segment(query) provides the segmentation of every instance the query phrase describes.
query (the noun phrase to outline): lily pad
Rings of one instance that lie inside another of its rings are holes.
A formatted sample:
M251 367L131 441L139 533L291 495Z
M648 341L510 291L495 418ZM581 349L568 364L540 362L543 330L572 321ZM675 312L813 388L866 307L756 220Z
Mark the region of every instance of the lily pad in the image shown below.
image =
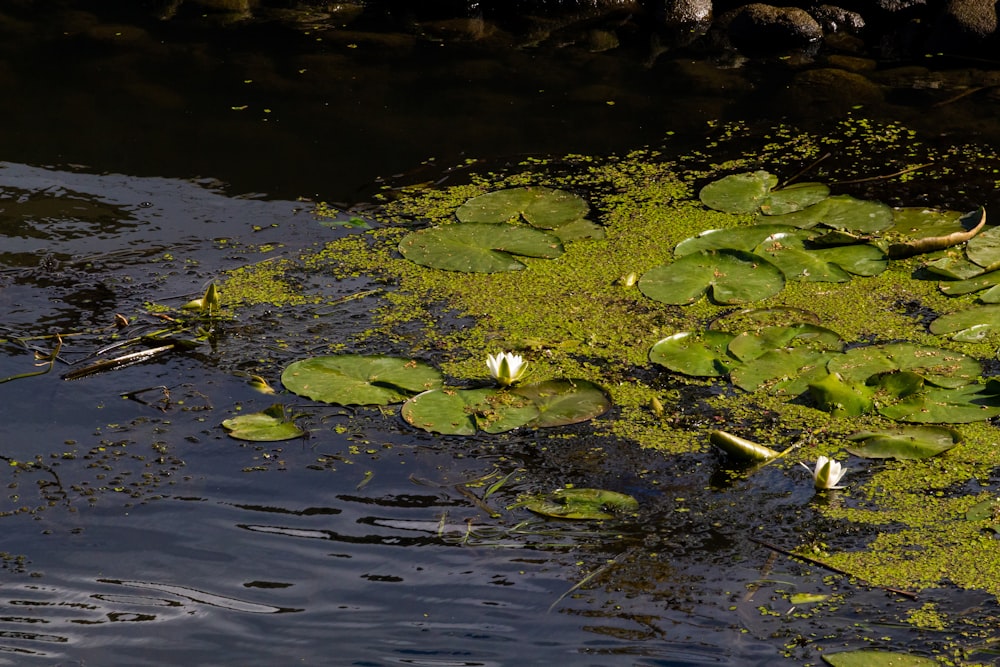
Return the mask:
M965 516L966 520L975 522L984 521L989 521L988 529L1000 534L1000 497L993 497L980 502L972 507L967 511Z
M982 232L969 241L966 247L966 255L972 261L982 267L995 267L1000 264L1000 226L994 226ZM983 217L985 221L985 211Z
M951 296L958 296L987 290L978 298L985 303L1000 303L1000 269L980 274L974 277L958 281L940 283L939 288L942 293Z
M728 352L734 357L744 362L753 360L768 352L788 347L805 347L817 350L841 350L844 344L839 334L827 328L809 323L800 323L787 326L768 326L755 331L740 333L728 344Z
M403 405L401 413L406 423L426 431L452 435L471 435L477 432L500 433L523 427L539 428L566 425L589 420L607 411L612 406L606 393L598 386L587 381L552 380L505 389L484 388L476 389L437 389L426 391L410 399Z
M700 200L710 208L729 213L751 213L757 211L768 196L772 188L779 182L777 177L765 171L756 172L730 175L704 186L699 193Z
M785 225L758 224L754 225L734 228L708 230L679 242L675 248L674 252L677 257L682 257L699 251L725 249L751 251L771 236L782 233L787 233L799 231L796 227Z
M834 653L826 653L822 655L823 660L833 667L937 667L940 663L932 659L908 654L872 649L853 650Z
M882 406L878 413L893 420L917 423L943 424L948 423L968 423L987 420L1000 415L1000 396L988 386L973 384L956 388L929 388L919 393L911 395L892 405Z
M839 417L859 416L871 412L874 407L874 390L862 384L849 382L837 373L828 372L808 384L808 388L819 408ZM833 365L832 361L827 364L828 369Z
M383 405L401 402L420 392L441 386L442 378L438 371L427 364L409 359L377 355L371 356L357 355L316 356L294 362L282 372L281 379L284 386L294 393L314 400L341 405Z
M746 461L767 461L777 457L780 453L764 445L759 444L720 430L714 430L709 433L710 442L723 451L734 458Z
M1000 305L983 305L943 315L931 322L929 328L932 333L939 335L950 335L953 340L965 342L976 342L982 340L992 333L1000 332Z
M513 256L520 256L550 259L560 256L564 250L559 238L549 233L528 227L505 224L456 223L420 230L409 234L400 241L399 250L404 257L420 265L448 271L490 273L521 270L526 266Z
M764 385L768 385L772 394L797 396L807 390L809 383L820 381L827 374L826 365L835 353L817 350L805 347L797 347L771 350L756 358L731 369L730 378L734 385L746 391L754 391Z
M951 449L961 441L961 435L951 428L928 426L905 426L900 428L858 432L847 437L849 441L861 442L860 446L848 447L847 451L859 457L876 459L889 458L900 460L920 459L932 457Z
M828 371L842 376L846 383L864 384L873 375L902 370L917 373L929 383L942 387L959 387L975 380L983 372L980 363L971 357L955 351L909 343L896 343L854 348L830 361Z
M983 228L986 222L985 209L981 208L963 216L953 211L934 211L927 209L907 208L909 209L895 209L894 214L895 223L891 230L912 237L908 240L891 245L888 250L889 257L899 259L947 248L973 239Z
M761 212L766 215L778 215L787 214L803 210L824 200L829 196L830 190L825 184L813 182L804 182L787 186L778 190L772 190L767 198L760 206Z
M522 506L535 513L554 518L581 520L603 520L616 518L616 513L633 513L639 509L639 502L631 495L600 489L586 488L559 489L549 494L534 494L521 497L514 507Z
M721 304L737 304L765 299L778 293L784 286L784 277L779 269L762 258L745 252L732 250L713 250L697 252L683 257L672 263L655 267L644 274L638 283L640 291L650 298L663 303L681 305L693 303L710 291L712 301Z
M541 186L528 186L490 192L470 199L457 209L456 214L457 218L464 223L501 223L522 219L535 227L546 229L554 229L583 218L589 211L589 206L584 199L570 192Z
M650 360L675 372L693 376L706 377L718 377L724 375L739 362L726 351L730 342L735 338L735 334L719 331L705 331L703 332L680 332L662 339L653 345L649 353Z
M811 228L821 224L838 230L855 232L868 233L884 230L893 225L893 213L890 207L879 202L857 199L848 195L835 195L800 211L778 216L768 216L768 223L790 225L802 228Z
M222 421L222 425L227 431L229 436L241 440L261 442L271 442L282 441L300 437L306 433L287 417L283 404L275 404L264 411L250 414L242 415Z
M766 258L780 269L788 279L816 282L845 282L851 279L851 275L874 276L884 271L888 265L887 257L880 249L869 244L859 244L813 249L805 248L811 233L797 229L792 232L784 232L768 236L753 252Z

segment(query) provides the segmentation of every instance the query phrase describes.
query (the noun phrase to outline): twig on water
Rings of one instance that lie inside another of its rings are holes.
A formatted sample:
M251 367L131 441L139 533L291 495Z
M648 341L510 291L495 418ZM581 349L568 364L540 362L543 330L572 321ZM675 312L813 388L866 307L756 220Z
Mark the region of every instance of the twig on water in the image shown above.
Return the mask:
M836 574L857 579L869 585L875 585L864 580L849 572L835 567L816 559L784 549L778 546L757 538L749 537L749 540L788 557L797 559L805 562L825 569ZM889 592L913 599L917 599L917 593L885 586L876 585L877 587Z
M835 185L855 184L879 180L883 180L892 178L923 169L934 164L933 162L929 162L911 167L889 174L858 179L835 182Z
M828 152L822 156L782 183L780 187L786 187L794 182L806 173L815 168L818 164L832 156L831 152Z

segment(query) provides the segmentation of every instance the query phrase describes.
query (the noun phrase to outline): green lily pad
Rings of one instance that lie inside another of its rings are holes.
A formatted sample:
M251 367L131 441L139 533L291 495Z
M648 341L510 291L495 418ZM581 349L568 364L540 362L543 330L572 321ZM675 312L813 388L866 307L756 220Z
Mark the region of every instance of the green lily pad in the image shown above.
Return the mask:
M726 351L730 342L735 338L735 334L719 331L705 331L703 332L680 332L662 339L653 345L649 353L650 360L675 372L693 376L706 377L718 377L724 375L739 362Z
M676 257L682 257L699 251L724 249L739 250L750 252L772 235L800 231L796 228L786 225L758 224L749 226L724 229L716 229L704 231L697 235L686 239L677 244L674 251Z
M607 411L612 406L606 393L597 385L583 380L552 380L544 382L504 389L485 388L464 390L443 388L426 391L406 401L401 410L402 418L412 426L431 432L453 435L471 435L477 432L500 433L523 427L539 428L561 426L589 420Z
M821 380L827 374L826 363L837 353L821 351L805 347L796 347L771 350L756 358L733 368L729 376L734 385L746 391L754 391L765 385L769 385L769 391L774 394L796 396L806 391L810 383Z
M879 202L857 199L848 195L837 195L829 197L814 205L797 212L768 217L768 223L794 226L805 229L821 225L843 231L870 233L887 229L893 225L893 213L890 207Z
M457 209L456 216L462 223L501 223L523 219L534 227L545 229L554 229L583 218L589 211L589 206L584 199L572 193L562 190L538 186L528 186L490 192L470 199Z
M757 211L768 196L772 188L777 185L778 181L777 177L765 171L752 172L726 176L703 187L699 193L700 200L710 208L729 213L751 213Z
M992 333L1000 332L1000 305L983 305L943 315L931 322L929 326L930 331L937 335L950 335L953 340L965 342L976 342L982 340Z
M844 345L840 335L830 329L809 323L799 323L788 326L768 326L755 331L740 333L728 344L728 352L737 359L743 362L747 362L757 358L768 352L788 347L804 347L817 350L841 350Z
M438 371L427 364L409 359L377 355L373 356L356 355L317 356L293 362L282 373L281 382L291 392L314 400L341 405L383 405L401 402L420 392L441 386L442 378Z
M966 246L966 254L969 259L978 265L984 267L995 267L1000 264L1000 226L994 226L989 229L980 233L968 242Z
M864 415L872 411L874 407L874 390L862 384L848 382L838 374L828 371L826 375L821 376L808 384L808 388L819 408L839 417ZM828 369L834 364L831 360L827 365Z
M420 265L443 270L465 272L491 273L524 269L525 265L516 259L513 255L550 259L560 256L564 250L558 236L528 227L505 224L460 223L428 228L410 233L400 241L399 250L404 257Z
M966 520L975 522L984 521L989 522L988 528L996 533L1000 533L1000 497L993 497L980 502L968 509L965 516Z
M1000 289L996 289L1000 284L1000 270L995 270L986 273L982 273L974 277L959 281L943 282L938 285L941 292L950 296L958 296L978 292L984 290L988 290L979 296L984 303L1000 303Z
M963 256L958 256L954 254L950 254L930 261L925 264L925 268L932 273L942 276L950 280L959 281L964 280L978 276L984 273L983 268L967 259Z
M750 461L767 461L777 457L780 453L764 445L747 440L721 430L712 430L709 435L710 442L730 456L739 460Z
M830 190L825 184L812 182L804 182L787 186L778 190L772 190L767 198L760 206L761 212L765 215L780 215L792 213L803 210L824 200L829 196Z
M936 667L940 664L932 659L908 654L872 649L856 650L822 654L823 660L833 667Z
M300 437L306 433L287 417L283 404L275 404L264 411L250 414L242 415L222 421L222 425L227 431L229 436L241 440L260 442L271 442L282 441Z
M863 384L873 375L902 370L917 373L929 383L943 387L959 387L975 380L983 372L980 363L971 357L955 351L909 343L896 343L854 348L830 361L829 372L841 375L846 383Z
M791 232L783 232L769 236L760 245L753 249L754 253L767 259L778 267L788 279L816 282L845 282L851 279L851 275L874 276L884 271L888 265L887 257L880 249L869 244L860 244L812 249L805 248L811 232L796 229Z
M765 299L778 293L784 286L784 277L779 269L762 258L742 251L726 250L714 250L700 252L685 256L672 263L655 267L644 274L638 284L640 291L650 298L663 303L681 305L693 303L710 291L713 302L721 304L737 304Z
M984 227L986 220L985 209L981 208L976 211L963 215L953 211L935 211L927 209L908 208L894 210L894 225L889 231L909 237L908 240L892 244L888 249L889 256L895 259L910 257L919 254L945 249L973 239Z
M601 489L585 488L559 489L549 494L534 494L521 497L513 507L524 507L531 511L544 516L563 519L586 520L603 520L616 518L616 513L633 513L639 509L639 502L630 495Z
M849 441L861 442L861 446L847 447L847 451L862 458L891 458L899 460L922 459L938 455L955 447L962 439L958 432L950 428L929 426L905 426L900 428L858 432L847 437Z
M922 392L908 396L897 403L879 408L879 414L893 420L920 423L940 424L947 423L968 423L987 420L1000 415L1000 396L987 385L973 384L955 388L929 388Z

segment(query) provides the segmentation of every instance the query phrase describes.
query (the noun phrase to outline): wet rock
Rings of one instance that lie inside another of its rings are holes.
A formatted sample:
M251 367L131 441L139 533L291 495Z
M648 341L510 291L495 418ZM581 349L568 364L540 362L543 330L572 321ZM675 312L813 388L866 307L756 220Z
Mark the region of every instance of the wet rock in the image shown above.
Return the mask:
M744 51L758 53L771 53L784 50L801 48L819 42L824 34L820 24L804 10L796 7L777 7L761 3L752 3L729 12L720 19L733 46Z
M680 26L705 23L712 19L713 6L711 0L665 0L661 11L662 19L668 26Z
M905 12L917 8L921 8L927 5L927 0L875 0L874 5L881 11L891 14Z
M826 63L831 67L852 72L869 72L874 71L877 67L877 62L873 59L834 54L826 57Z
M974 52L985 47L988 40L996 32L998 21L995 0L948 0L943 13L932 28L928 46L929 50L963 53Z
M821 26L825 33L834 33L844 31L855 34L860 32L865 27L865 22L861 15L856 12L832 5L820 5L809 12Z

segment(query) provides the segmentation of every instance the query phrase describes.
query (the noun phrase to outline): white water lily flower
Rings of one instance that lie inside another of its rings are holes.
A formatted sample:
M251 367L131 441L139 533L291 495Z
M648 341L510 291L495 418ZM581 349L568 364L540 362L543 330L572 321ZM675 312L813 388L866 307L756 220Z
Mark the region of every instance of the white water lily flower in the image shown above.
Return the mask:
M838 486L838 484L848 470L843 468L840 463L825 456L819 456L815 465L815 469L811 471L813 475L814 484L817 489L840 489L845 487ZM810 468L804 463L799 463L808 470Z
M526 364L521 356L506 352L503 352L497 355L488 355L487 365L493 378L495 378L499 385L506 387L516 382L524 375Z

